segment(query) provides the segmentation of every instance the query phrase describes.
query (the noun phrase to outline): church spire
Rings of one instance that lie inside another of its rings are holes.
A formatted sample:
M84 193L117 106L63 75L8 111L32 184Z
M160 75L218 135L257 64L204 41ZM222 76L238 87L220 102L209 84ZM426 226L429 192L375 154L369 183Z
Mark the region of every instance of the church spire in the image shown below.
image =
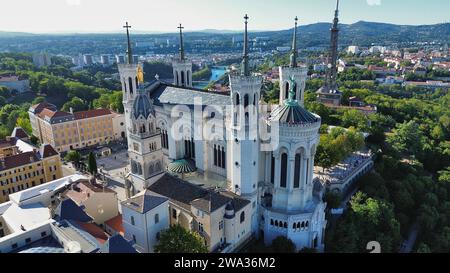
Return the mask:
M183 25L181 24L180 23L178 28L180 32L180 47L179 51L180 55L180 60L183 61L185 60L185 54L184 50L183 35L182 30L185 28L181 26Z
M248 29L247 27L249 18L247 14L244 16L245 22L244 43L244 48L242 64L241 71L241 75L246 76L250 76L249 65L248 46Z
M128 64L132 64L133 61L132 54L131 44L129 30L131 27L128 23L127 21L126 24L123 28L126 28L127 36L127 50Z
M295 23L293 39L292 48L292 52L290 58L290 67L292 68L297 67L297 53L298 55L297 46L297 31L298 17L295 17Z

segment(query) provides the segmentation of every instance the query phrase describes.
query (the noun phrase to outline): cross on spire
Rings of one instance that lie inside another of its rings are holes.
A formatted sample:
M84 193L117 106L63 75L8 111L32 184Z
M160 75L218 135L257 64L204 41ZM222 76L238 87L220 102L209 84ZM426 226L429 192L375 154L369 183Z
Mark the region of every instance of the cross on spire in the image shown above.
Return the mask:
M182 31L184 28L181 23L180 23L178 27L177 28L179 29L180 33L180 50L179 48L180 55L180 59L182 62L185 58L184 48L183 39L183 35Z
M132 55L131 44L129 30L131 27L128 23L127 21L126 24L123 28L126 28L127 36L127 52L128 60L128 64L132 64Z
M244 51L242 64L241 71L241 75L245 76L249 76L250 75L249 66L248 46L248 27L247 29L248 24L248 20L249 18L247 14L246 13L244 17L245 21L245 25L244 40Z

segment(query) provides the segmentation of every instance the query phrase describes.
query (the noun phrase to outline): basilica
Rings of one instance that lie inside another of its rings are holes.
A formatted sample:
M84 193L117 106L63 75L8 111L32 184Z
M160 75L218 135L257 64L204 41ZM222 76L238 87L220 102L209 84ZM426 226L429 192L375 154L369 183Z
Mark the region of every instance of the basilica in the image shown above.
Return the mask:
M141 65L133 62L129 28L127 23L128 51L128 63L119 65L126 121L130 172L125 180L129 199L123 205L141 213L149 211L167 198L168 202L167 218L170 225L179 224L202 235L210 251L233 251L252 238L262 239L268 246L279 236L287 237L295 244L297 249L312 248L324 250L325 216L326 205L322 200L320 185L313 181L314 158L319 140L320 117L303 108L305 87L308 68L297 61L297 17L295 23L289 66L280 66L280 96L278 105L266 105L261 99L262 77L250 72L247 25L249 17L245 15L244 48L240 72L229 74L230 93L207 91L194 88L192 81L192 63L186 58L183 46L183 32L180 24L180 56L173 60L173 82L166 82L159 79L145 79ZM135 235L128 231L124 211L125 236L137 240ZM143 250L151 252L153 246L146 246ZM157 225L148 224L148 229L156 228Z

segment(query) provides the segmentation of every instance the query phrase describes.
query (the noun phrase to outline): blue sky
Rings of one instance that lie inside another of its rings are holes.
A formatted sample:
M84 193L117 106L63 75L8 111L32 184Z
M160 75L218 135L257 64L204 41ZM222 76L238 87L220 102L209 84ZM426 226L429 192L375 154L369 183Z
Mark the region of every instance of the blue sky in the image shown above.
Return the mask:
M36 32L99 32L120 31L124 21L128 20L135 30L146 31L175 31L178 23L184 23L186 30L217 29L226 29L233 30L242 29L242 18L244 13L248 13L250 17L249 29L254 30L274 30L292 27L293 18L297 15L300 19L300 24L307 24L319 22L331 22L336 0L9 0L2 3L2 13L0 17L0 30L7 31ZM341 9L340 18L342 23L353 23L360 20L401 24L430 24L450 22L450 1L446 0L341 0Z

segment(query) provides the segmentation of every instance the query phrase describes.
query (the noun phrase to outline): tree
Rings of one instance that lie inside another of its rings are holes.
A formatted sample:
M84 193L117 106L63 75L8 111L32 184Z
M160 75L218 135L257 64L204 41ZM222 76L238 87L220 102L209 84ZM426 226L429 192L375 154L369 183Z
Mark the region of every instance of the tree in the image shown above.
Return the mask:
M272 248L275 253L295 253L296 251L296 247L294 243L289 239L283 236L279 236L272 241Z
M32 129L30 121L31 120L27 117L19 117L18 119L17 117L16 127L20 127L25 130L25 131L28 135L32 135Z
M401 124L395 129L393 134L388 137L387 140L392 146L394 150L400 153L405 153L414 155L418 155L422 150L422 146L423 134L419 128L419 126L416 122L411 120L411 121Z
M338 194L334 192L329 191L325 193L324 200L327 204L327 208L334 209L339 208L339 207L341 203L341 196Z
M45 97L39 96L40 97L36 97L32 102L33 105L41 103L45 101Z
M77 97L73 97L72 99L64 104L61 110L64 111L68 112L72 107L72 109L74 112L87 110L88 108L84 101L81 99Z
M67 153L67 154L64 158L66 161L75 162L75 163L80 161L81 159L81 155L78 151L72 150Z
M421 243L418 248L417 251L417 253L431 253L431 249L430 248L427 244Z
M93 175L97 174L98 169L97 168L97 164L95 156L93 152L90 152L88 158L88 171Z
M207 247L205 246L204 239L196 232L186 230L182 226L178 225L173 225L168 229L162 232L160 236L160 241L155 247L155 251L161 253L207 253L208 251Z

